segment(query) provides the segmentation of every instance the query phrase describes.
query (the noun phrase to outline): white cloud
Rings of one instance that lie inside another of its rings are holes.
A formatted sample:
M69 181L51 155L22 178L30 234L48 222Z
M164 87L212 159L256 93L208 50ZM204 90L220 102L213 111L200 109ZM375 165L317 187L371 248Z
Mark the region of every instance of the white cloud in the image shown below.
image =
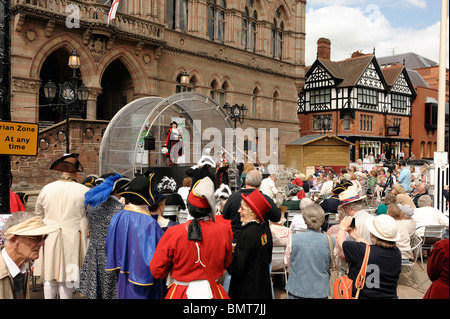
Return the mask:
M406 2L410 4L415 7L422 9L426 9L427 8L427 4L425 0L407 0Z
M349 7L336 5L315 9L309 9L306 15L306 64L310 65L315 61L317 52L317 40L321 37L328 38L331 42L331 59L337 61L348 58L357 50L367 53L372 53L374 47L376 51L376 56L382 56L410 52L414 52L439 63L439 50L440 22L421 29L405 28L393 28L387 19L380 11L377 5L370 4L364 8ZM447 33L447 68L448 66L448 31ZM416 3L423 2L416 0L409 0Z

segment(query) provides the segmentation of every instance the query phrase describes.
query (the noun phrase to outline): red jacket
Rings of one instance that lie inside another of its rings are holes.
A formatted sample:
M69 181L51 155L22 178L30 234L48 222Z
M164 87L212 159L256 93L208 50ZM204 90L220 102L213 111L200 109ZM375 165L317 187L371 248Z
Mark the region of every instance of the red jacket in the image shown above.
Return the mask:
M183 282L188 282L196 280L207 279L206 273L198 261L199 255L194 241L189 241L187 229L191 221L168 228L159 242L150 264L150 268L152 275L156 278L164 278L168 276L169 272L173 279ZM232 253L232 234L229 226L209 220L210 221L199 221L202 231L203 240L198 242L201 262L206 266L211 276L215 279L220 278L231 261ZM166 298L186 298L185 293L187 286L179 286L174 289L176 285L172 285Z
M26 210L22 202L17 194L10 190L10 209L11 213L14 213L20 211L24 211Z
M427 291L424 296L424 299L449 299L449 239L444 239L435 243L433 249L431 250L427 265L427 273L432 283Z

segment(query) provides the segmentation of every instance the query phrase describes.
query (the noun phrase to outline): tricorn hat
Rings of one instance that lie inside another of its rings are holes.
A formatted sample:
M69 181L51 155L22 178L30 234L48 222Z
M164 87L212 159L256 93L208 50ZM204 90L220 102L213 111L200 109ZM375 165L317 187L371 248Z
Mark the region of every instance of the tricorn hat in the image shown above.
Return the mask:
M270 208L271 210L271 206L264 196L259 190L256 189L253 191L248 195L242 193L241 196L246 203L247 203L250 208L256 215L258 219L262 222L264 222L263 214L264 215Z
M63 172L67 172L71 173L78 172L82 172L84 171L83 167L79 161L78 159L79 155L78 153L72 153L70 154L66 154L62 157L57 160L50 166L50 170L55 170Z
M153 178L156 173L149 171L142 175L138 176L129 182L126 186L121 188L117 193L117 195L128 199L131 203L139 205L144 205L153 206L156 202L154 195L152 191L153 187Z
M173 126L171 125L176 124L178 127L178 123L175 121L173 121L168 125Z

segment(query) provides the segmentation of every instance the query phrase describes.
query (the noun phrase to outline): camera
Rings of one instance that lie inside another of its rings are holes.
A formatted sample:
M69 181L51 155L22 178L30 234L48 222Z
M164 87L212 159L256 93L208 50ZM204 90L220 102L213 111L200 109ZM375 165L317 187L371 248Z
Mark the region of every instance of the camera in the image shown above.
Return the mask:
M355 227L355 218L352 218L352 221L349 227L352 229L356 228Z

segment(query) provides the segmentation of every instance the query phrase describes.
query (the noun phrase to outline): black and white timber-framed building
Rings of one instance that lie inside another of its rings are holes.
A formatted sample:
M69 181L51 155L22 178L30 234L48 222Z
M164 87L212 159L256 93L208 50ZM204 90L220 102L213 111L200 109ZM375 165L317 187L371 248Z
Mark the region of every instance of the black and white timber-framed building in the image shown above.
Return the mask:
M319 58L306 70L304 86L298 95L298 112L301 136L306 135L325 133L333 133L337 136L356 144L351 153L351 161L355 161L372 152L376 158L384 152L388 159L398 159L403 156L408 157L408 149L411 142L411 125L412 103L416 96L416 92L405 67L401 65L395 65L384 68L380 67L374 54L361 54L357 52L349 59L335 62L325 58ZM324 127L321 119L326 115L330 119L328 127Z

